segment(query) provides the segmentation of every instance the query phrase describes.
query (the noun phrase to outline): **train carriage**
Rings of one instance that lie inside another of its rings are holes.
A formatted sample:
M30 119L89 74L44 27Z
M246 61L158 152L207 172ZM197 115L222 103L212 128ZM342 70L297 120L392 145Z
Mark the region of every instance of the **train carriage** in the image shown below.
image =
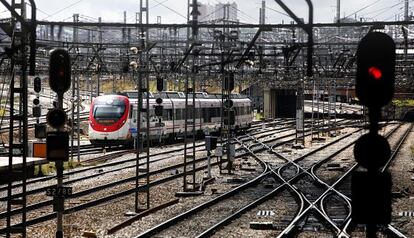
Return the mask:
M125 92L121 95L110 95L100 96L94 99L91 108L89 116L89 138L91 143L99 145L114 145L131 144L137 129L138 94L135 90L134 92ZM172 139L183 136L185 131L185 94L182 92L161 92L159 93L149 93L149 115L150 132L149 136L151 140ZM197 133L201 133L208 128L209 131L218 131L221 126L221 94L208 94L204 92L197 92L195 96L195 108L193 105L193 96L190 92L188 96L188 121L192 121L194 111L196 119L195 125ZM237 94L232 94L231 97L234 103L232 108L235 112L235 128L239 129L249 127L252 121L251 101L247 97ZM147 116L145 111L147 107L146 94L143 92L143 109L141 115L140 129L146 138ZM159 117L155 116L155 100L159 97L163 99L163 116ZM187 128L188 132L192 130L192 123L188 123Z

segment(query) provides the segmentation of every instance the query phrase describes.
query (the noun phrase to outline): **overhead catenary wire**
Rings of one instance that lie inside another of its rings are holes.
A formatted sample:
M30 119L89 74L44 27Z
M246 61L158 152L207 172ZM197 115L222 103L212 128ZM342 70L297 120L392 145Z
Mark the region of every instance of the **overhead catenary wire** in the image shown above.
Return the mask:
M160 2L156 0L154 0L154 1L164 7L180 16L184 18L185 19L187 19L187 17L175 10L167 6L161 2Z
M373 17L374 19L383 14L386 12L387 12L394 8L398 6L403 2L401 0L400 2L389 7L383 11L384 12L379 13ZM393 13L392 18L394 15ZM388 17L387 19L389 19Z
M346 18L350 17L356 14L357 13L358 13L378 3L383 0L376 0L376 1L367 5L365 5L365 6L350 14L345 17Z
M44 20L45 20L62 12L63 11L64 11L78 4L84 0L79 0L65 7L58 10L45 18L41 19Z

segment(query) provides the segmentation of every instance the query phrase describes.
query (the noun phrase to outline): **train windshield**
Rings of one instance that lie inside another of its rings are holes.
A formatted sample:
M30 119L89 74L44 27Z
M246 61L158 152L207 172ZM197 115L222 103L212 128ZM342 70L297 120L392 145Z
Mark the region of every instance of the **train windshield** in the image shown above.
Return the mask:
M126 106L124 101L122 99L118 98L114 98L102 97L103 98L98 98L94 101L93 114L94 118L99 121L102 122L106 121L111 122L115 122L115 121L120 119L124 114L126 110Z
M125 105L96 105L94 109L94 115L95 119L119 119L121 118L125 111Z

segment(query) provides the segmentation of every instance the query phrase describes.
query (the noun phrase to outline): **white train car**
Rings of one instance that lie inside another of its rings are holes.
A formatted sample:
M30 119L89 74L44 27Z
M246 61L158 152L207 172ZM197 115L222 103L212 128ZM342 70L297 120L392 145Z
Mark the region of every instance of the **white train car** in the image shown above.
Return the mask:
M137 129L138 94L135 90L134 92L126 92L122 95L110 95L97 97L92 103L90 115L89 136L92 143L99 144L130 144L133 140L133 136ZM150 132L149 137L154 140L167 139L173 139L183 136L185 131L185 94L182 92L149 93ZM221 128L221 94L208 94L203 92L195 93L195 108L193 105L193 96L189 93L188 104L188 121L192 121L193 116L192 113L195 112L195 128L198 134L208 129L210 132L217 131ZM234 103L232 108L235 112L235 129L249 128L253 119L250 99L244 96L232 93L231 97ZM146 110L147 106L146 95L144 92L141 114L140 130L145 132L147 125ZM163 98L163 116L159 117L155 116L155 112L156 98ZM107 112L111 107L113 111L112 115L109 111L106 115L101 115L102 110ZM192 131L192 123L188 123L187 131ZM109 104L116 101L117 105ZM117 128L123 131L116 131ZM99 122L104 122L103 126ZM125 134L126 127L128 129ZM146 133L142 133L146 137Z

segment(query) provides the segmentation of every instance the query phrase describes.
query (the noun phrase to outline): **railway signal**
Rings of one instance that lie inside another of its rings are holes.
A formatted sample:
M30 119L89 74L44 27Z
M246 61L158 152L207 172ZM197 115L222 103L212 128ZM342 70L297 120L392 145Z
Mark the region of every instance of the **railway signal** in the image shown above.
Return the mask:
M59 108L55 108L51 110L50 110L47 115L47 122L52 128L57 129L62 129L65 124L67 120L67 116L65 111Z
M227 109L231 109L232 108L234 104L233 100L229 99L228 99L224 101L223 106Z
M354 154L355 160L367 171L354 171L352 177L352 216L354 223L367 225L367 237L376 237L377 225L386 225L390 223L391 219L391 176L384 168L391 156L391 152L389 144L385 138L378 134L379 126L378 126L381 115L381 108L390 102L394 94L395 68L395 44L391 37L381 32L370 32L359 43L357 51L357 65L356 92L358 97L362 104L368 107L370 124L369 129L369 133L362 136L356 141L354 148Z
M63 162L68 161L69 155L69 133L63 129L67 119L65 111L63 109L63 96L65 92L69 90L71 83L71 65L69 53L65 50L61 49L56 49L51 51L49 65L49 85L52 90L57 93L57 104L55 108L49 111L47 115L47 123L56 130L47 133L46 143L47 145L47 159L50 161L56 161L57 177L57 183L56 190L60 191L64 190L63 183ZM63 223L64 201L64 196L54 196L54 209L57 213L57 225L56 238L63 238Z
M163 115L163 106L161 105L156 105L155 108L155 115L159 117L162 117Z
M234 74L233 72L229 72L224 75L223 85L223 89L226 90L230 91L230 92L234 90Z
M164 90L164 81L162 77L158 76L156 78L157 82L156 80L157 86L157 90L160 92Z
M32 112L33 117L40 117L41 115L41 107L38 105L34 106L33 105Z
M233 110L224 110L224 125L231 126L235 125L235 111Z
M357 53L357 67L356 90L357 95L362 104L368 107L382 107L389 103L392 98L394 93L395 71L395 61L396 57L395 48L395 44L392 38L385 33L377 32L370 32L361 41L358 46Z
M40 101L38 97L37 96L34 100L33 98L33 102L32 115L35 117L40 117L41 115L41 108L39 104L40 104Z
M63 96L63 93L67 91L70 87L71 83L71 66L69 53L65 50L61 49L56 49L51 52L50 56L49 69L49 84L50 88L58 94Z
M33 84L34 88L34 90L37 94L38 93L41 91L41 78L39 77L35 77L34 80Z
M57 131L55 132L50 132L48 133L46 141L47 145L47 159L50 161L68 161L69 155L69 136L67 132Z
M161 104L163 103L163 99L159 97L160 98L156 98L156 103L159 104L154 106L155 110L155 115L158 117L162 117L163 115L163 106ZM156 80L157 85L157 89L159 93L160 92L163 91L164 87L164 81L162 77L157 76ZM161 127L161 119L159 119L159 124Z

